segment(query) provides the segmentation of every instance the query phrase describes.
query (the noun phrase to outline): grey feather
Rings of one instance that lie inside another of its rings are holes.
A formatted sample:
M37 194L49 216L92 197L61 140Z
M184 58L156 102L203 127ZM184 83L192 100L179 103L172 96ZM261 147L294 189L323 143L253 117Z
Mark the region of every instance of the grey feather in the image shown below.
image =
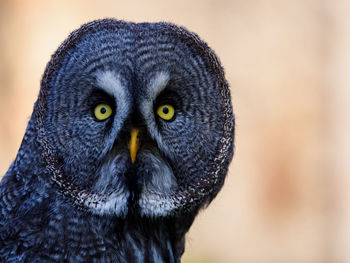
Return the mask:
M0 260L6 262L179 262L184 251L185 235L200 209L211 202L223 185L233 154L235 125L229 88L220 62L212 49L195 34L175 25L167 23L129 23L112 19L105 19L91 22L74 31L61 45L49 61L42 79L40 92L20 148L15 160L0 183ZM135 162L131 162L129 148L130 130L136 127L140 130L140 143ZM107 103L112 109L112 115L103 121L97 120L93 109L100 103ZM165 103L173 105L175 112L174 118L168 121L157 115L157 107Z

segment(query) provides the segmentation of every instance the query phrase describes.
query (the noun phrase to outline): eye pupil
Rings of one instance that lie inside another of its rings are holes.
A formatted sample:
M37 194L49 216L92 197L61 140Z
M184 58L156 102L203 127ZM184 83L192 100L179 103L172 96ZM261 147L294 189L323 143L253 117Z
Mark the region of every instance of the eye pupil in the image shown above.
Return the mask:
M169 112L168 106L167 108L165 105L165 108L164 106L162 110L164 114L168 114Z
M106 113L107 109L104 107L103 106L100 110L101 113L104 114Z

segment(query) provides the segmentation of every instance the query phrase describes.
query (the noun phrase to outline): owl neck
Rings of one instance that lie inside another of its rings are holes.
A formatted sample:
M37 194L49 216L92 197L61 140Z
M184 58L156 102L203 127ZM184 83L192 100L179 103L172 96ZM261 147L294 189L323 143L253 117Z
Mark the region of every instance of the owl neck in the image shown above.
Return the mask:
M30 262L37 260L55 262L136 262L179 262L184 251L185 241L185 234L192 223L192 217L165 218L153 219L136 216L128 216L122 219L113 217L94 215L86 211L80 210L68 202L61 196L53 194L38 193L32 192L33 198L29 197L23 202L20 197L11 200L12 208L3 218L0 214L0 258L7 259L16 255L18 259L25 259ZM0 208L4 208L1 203Z
M93 259L103 262L179 262L184 250L184 237L194 219L194 215L181 216L177 217L152 219L134 215L129 215L123 219L107 216L94 215L73 205L61 192L57 191L55 184L50 181L45 171L45 165L41 159L39 150L35 141L35 129L29 124L17 157L0 184L0 212L0 240L0 258L10 257L15 254L20 258L29 260L40 259L46 259L52 256L52 261L67 262L81 262L76 259L81 258L83 262L89 262Z

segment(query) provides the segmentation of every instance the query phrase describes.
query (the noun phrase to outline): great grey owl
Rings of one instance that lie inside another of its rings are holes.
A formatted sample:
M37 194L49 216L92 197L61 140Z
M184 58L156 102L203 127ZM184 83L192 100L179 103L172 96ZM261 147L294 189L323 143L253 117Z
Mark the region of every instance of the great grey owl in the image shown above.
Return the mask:
M229 89L221 64L212 49L195 34L175 25L167 23L129 23L112 19L105 19L87 23L70 35L52 56L42 78L40 92L22 142L16 158L3 178L0 187L0 262L179 262L184 251L185 236L200 208L209 204L222 187L233 155L234 121Z

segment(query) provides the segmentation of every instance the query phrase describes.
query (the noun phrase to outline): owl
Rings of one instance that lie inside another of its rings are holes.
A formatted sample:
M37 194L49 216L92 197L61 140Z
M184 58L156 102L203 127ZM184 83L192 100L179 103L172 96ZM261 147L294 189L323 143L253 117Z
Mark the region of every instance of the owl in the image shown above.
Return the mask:
M110 19L104 19L87 23L75 31L61 44L48 63L42 78L40 91L17 156L0 183L0 262L180 262L185 246L185 236L199 211L210 203L222 187L233 155L235 125L229 88L221 64L211 48L195 34L182 27L167 23L132 23Z

